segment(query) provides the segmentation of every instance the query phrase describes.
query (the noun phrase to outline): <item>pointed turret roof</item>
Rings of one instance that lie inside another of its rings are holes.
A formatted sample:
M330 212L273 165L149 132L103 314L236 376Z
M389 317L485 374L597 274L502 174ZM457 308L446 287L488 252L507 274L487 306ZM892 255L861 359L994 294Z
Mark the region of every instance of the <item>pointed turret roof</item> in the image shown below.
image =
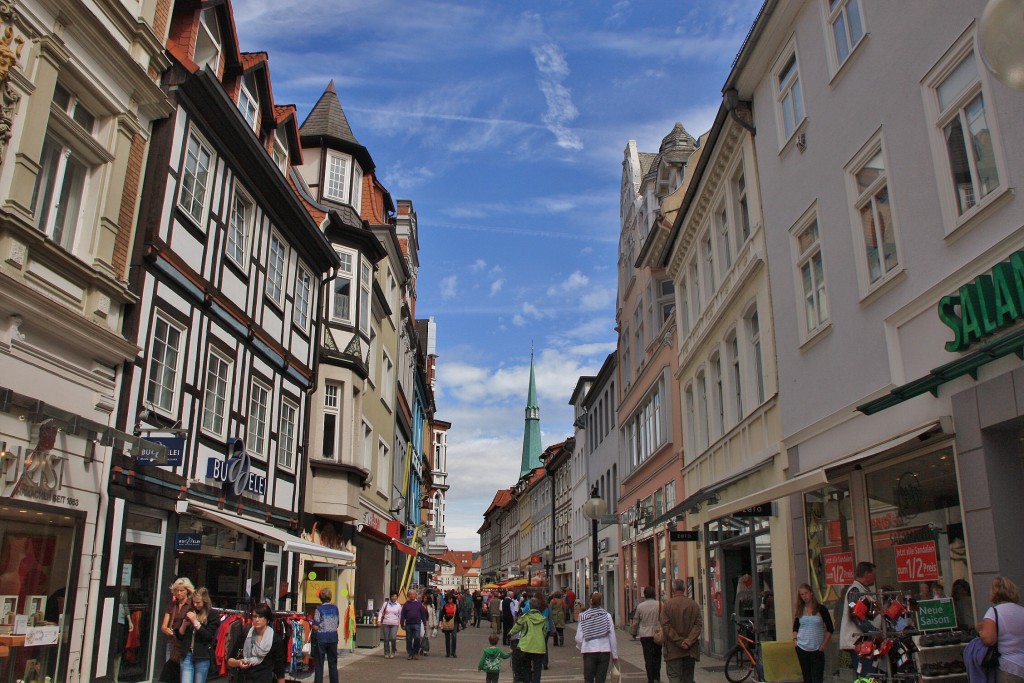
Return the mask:
M521 477L526 476L532 471L543 466L540 456L542 452L539 413L536 388L533 353L531 352L530 374L527 405L525 409L525 420L521 472Z
M339 100L333 79L331 81L300 127L300 134L302 138L320 138L357 145L359 144L355 137Z

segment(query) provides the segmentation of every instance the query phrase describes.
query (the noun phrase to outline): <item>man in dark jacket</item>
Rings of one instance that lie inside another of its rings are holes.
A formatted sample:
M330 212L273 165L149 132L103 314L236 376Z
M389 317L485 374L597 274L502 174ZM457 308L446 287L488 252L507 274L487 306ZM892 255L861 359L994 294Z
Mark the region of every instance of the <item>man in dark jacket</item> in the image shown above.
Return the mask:
M660 616L660 622L663 632L663 640L662 647L669 683L694 683L695 663L700 660L699 643L703 624L700 606L686 595L686 585L683 579L675 579L672 583L672 597L664 602Z
M515 622L519 611L518 603L516 602L514 593L510 591L502 600L501 607L501 611L503 631L503 645L510 646L510 637L509 633Z
M407 602L403 605L400 617L400 624L406 633L406 643L408 659L419 659L420 645L420 639L424 626L428 625L429 617L426 607L417 598L416 590L410 590L407 595Z

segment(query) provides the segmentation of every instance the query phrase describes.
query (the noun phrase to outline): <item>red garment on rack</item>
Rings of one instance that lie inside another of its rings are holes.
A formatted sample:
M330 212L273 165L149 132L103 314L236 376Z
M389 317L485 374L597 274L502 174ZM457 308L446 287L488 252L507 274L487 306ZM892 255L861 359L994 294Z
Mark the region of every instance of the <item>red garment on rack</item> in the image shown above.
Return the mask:
M141 646L140 629L140 624L142 612L139 610L131 612L129 617L133 628L128 633L125 645L125 651L124 657L127 663L134 663L137 661L138 651Z

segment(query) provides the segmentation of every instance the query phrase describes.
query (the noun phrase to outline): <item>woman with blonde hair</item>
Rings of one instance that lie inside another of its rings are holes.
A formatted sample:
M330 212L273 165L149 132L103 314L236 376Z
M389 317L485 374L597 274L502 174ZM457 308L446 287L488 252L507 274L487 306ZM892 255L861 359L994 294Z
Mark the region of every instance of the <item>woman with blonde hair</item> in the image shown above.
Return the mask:
M822 683L824 679L825 657L824 653L835 629L827 608L820 604L809 584L803 583L798 586L793 627L793 637L797 656L802 672L804 683Z
M180 677L181 649L177 634L188 610L192 594L195 588L191 581L184 577L180 577L171 584L170 588L172 599L163 616L161 631L169 639L165 650L166 660L164 668L159 680L163 683L178 683Z
M219 614L212 609L212 603L208 590L203 586L193 592L190 602L190 606L177 632L182 651L181 670L181 683L206 683L212 659L214 658L216 637L220 622Z
M1000 655L996 679L997 683L1024 683L1024 608L1020 604L1020 593L1018 587L1006 576L996 576L992 581L990 595L991 606L977 627L982 644L990 647L997 644Z

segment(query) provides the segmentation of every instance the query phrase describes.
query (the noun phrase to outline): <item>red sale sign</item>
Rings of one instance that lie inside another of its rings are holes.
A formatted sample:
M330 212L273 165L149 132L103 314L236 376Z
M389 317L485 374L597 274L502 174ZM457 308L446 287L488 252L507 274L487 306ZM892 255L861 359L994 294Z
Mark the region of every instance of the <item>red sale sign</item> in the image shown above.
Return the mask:
M940 578L937 556L936 541L923 541L894 546L895 562L898 582L926 581L936 580Z
M842 552L824 555L825 571L826 585L841 586L852 583L854 576L854 564L852 552Z

